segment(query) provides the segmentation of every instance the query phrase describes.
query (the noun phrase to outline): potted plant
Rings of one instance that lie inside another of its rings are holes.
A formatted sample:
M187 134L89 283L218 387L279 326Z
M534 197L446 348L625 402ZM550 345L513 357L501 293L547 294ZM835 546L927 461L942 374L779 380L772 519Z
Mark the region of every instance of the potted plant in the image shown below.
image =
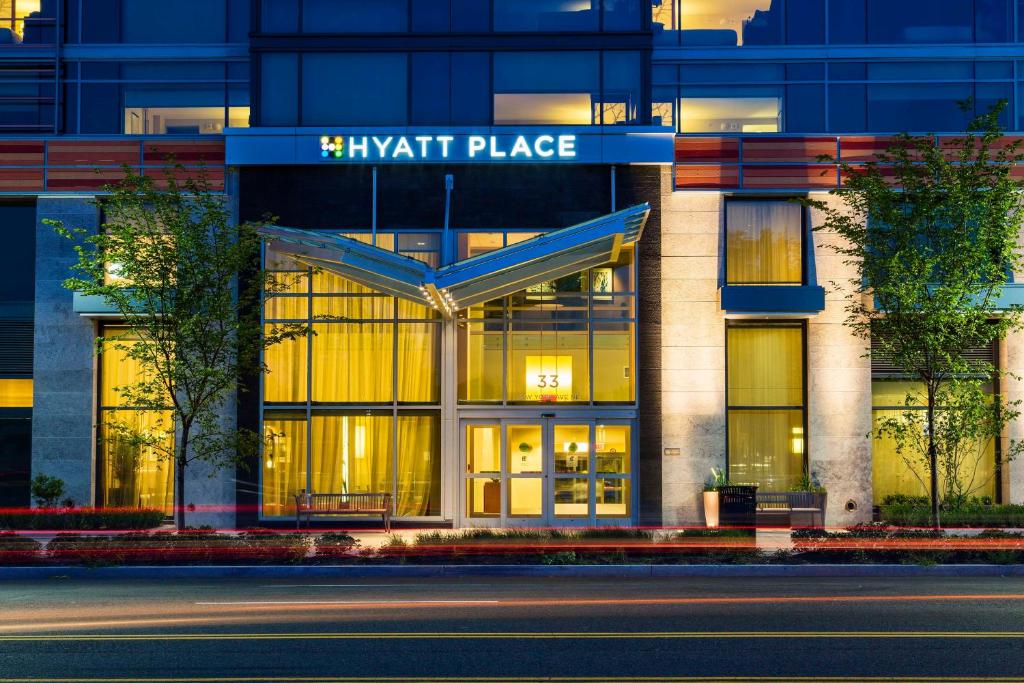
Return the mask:
M730 485L724 471L716 468L711 468L711 473L712 477L705 483L703 491L703 501L705 521L708 528L717 528L719 525L719 488Z

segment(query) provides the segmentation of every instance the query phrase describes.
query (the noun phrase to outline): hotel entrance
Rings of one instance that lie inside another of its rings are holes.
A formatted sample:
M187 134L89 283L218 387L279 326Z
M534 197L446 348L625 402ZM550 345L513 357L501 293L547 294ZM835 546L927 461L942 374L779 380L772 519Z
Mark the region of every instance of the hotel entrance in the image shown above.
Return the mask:
M461 505L462 526L585 526L630 524L632 517L633 428L629 420L539 419L464 419L461 423L463 476Z

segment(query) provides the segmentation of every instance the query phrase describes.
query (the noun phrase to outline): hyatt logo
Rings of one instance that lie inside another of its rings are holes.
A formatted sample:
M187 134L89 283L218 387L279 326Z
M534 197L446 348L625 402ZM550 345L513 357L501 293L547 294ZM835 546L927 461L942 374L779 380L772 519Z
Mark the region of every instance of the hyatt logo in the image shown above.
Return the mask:
M323 160L391 162L408 161L469 160L473 161L538 160L571 160L577 157L577 135L535 135L376 135L320 136L320 155Z

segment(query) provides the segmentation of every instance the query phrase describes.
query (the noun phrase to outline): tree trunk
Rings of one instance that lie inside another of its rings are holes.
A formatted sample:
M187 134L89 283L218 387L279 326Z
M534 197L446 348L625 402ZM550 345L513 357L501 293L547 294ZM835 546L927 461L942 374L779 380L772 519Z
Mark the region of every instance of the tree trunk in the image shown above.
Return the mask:
M187 463L186 457L189 438L188 430L182 430L181 443L178 452L178 456L175 462L176 482L174 500L175 498L175 526L178 531L184 530L185 526L185 474Z
M935 392L928 390L927 418L928 430L928 453L930 472L930 487L931 521L932 527L937 530L941 528L939 502L937 448L935 441Z

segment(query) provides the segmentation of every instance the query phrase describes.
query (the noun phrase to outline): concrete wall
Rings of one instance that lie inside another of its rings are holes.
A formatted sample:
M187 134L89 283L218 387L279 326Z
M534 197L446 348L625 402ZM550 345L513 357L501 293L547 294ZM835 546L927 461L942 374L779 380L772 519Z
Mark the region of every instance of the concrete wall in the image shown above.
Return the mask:
M96 231L99 225L99 211L85 198L40 198L37 204L34 366L34 402L32 428L32 475L44 474L64 479L67 495L80 505L94 503L94 396L94 324L72 311L72 293L61 286L77 259L70 241L56 234L51 226L43 224L43 219L60 219L70 226Z
M701 484L709 478L711 467L725 468L726 457L725 315L720 306L719 293L725 196L716 192L673 192L669 181L663 185L661 265L662 269L662 364L663 514L666 525L702 524ZM845 285L853 273L840 257L821 247L833 237L817 232L814 238L818 283L827 287L826 309L807 322L808 407L808 452L811 471L829 491L827 523L839 525L869 520L871 515L871 406L870 361L864 355L864 344L844 327L844 292L828 284ZM819 224L821 217L812 213L811 222ZM851 501L855 510L845 509ZM677 448L679 455L667 454Z

